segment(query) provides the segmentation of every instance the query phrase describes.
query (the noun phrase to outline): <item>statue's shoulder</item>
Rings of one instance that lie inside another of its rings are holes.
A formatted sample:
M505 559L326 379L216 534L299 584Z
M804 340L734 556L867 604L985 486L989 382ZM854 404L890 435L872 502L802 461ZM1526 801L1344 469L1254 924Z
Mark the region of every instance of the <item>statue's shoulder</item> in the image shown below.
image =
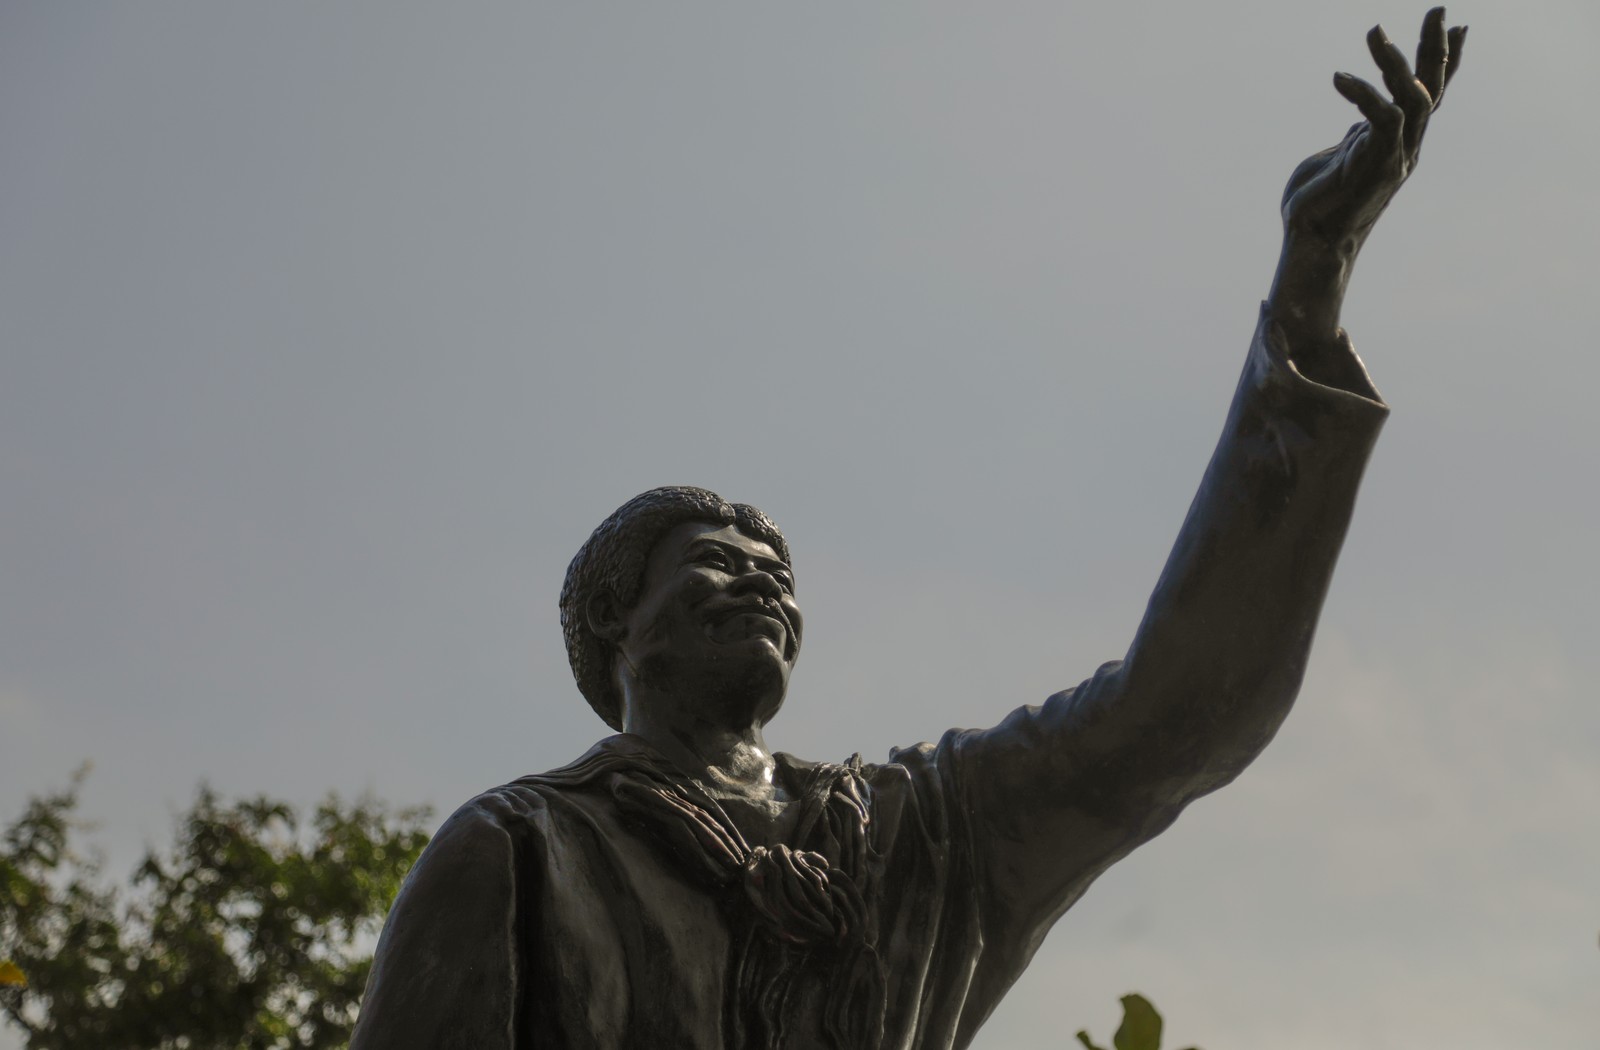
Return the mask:
M613 777L643 771L659 776L659 767L634 739L620 736L601 741L577 760L544 773L528 775L487 790L466 801L445 820L427 846L417 867L422 870L456 871L455 879L491 871L507 863L526 871L528 858L538 856L550 848L581 849L598 834L602 836L618 831L616 807L613 796Z
M543 773L527 775L493 790L516 792L559 792L589 789L617 774L641 772L658 777L679 776L670 764L641 738L627 734L616 734L599 741L580 757L572 762Z
M519 830L545 813L560 799L589 792L601 785L607 777L637 763L640 751L631 738L619 735L601 741L576 760L543 773L526 775L482 792L461 805L440 827L441 836L448 831L464 837L486 834L490 829Z

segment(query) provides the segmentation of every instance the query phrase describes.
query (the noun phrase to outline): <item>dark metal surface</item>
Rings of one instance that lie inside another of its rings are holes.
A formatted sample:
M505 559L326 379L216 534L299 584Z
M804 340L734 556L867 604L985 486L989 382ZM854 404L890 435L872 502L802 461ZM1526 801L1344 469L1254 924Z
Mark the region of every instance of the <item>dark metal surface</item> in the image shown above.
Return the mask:
M581 692L617 733L568 767L508 784L469 802L446 822L407 882L386 926L353 1045L358 1050L423 1047L923 1048L964 1047L1025 966L1052 924L1108 866L1170 825L1187 803L1233 779L1269 741L1292 705L1368 454L1387 412L1337 321L1352 265L1372 226L1415 165L1428 118L1458 65L1465 29L1446 30L1441 8L1426 16L1415 71L1379 28L1368 39L1388 93L1341 73L1334 85L1367 119L1295 170L1284 196L1285 245L1220 441L1128 653L1082 682L983 730L951 731L940 742L894 751L885 763L809 763L767 750L762 729L782 705L804 632L786 541L764 514L696 488L657 489L635 498L600 526L572 563L560 603L569 652Z

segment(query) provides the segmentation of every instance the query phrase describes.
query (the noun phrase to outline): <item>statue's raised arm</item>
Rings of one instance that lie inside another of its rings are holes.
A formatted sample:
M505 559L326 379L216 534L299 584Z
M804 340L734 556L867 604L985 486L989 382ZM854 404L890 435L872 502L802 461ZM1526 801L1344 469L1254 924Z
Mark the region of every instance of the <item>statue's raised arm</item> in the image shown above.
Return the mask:
M1466 29L1445 30L1443 8L1425 17L1415 73L1380 27L1367 38L1389 94L1344 73L1334 86L1366 116L1340 143L1297 166L1283 197L1284 247L1223 433L1125 659L1108 664L1083 684L1016 711L995 729L954 733L921 753L957 785L969 818L987 953L976 974L973 999L992 1004L1025 964L1051 924L1110 864L1169 825L1186 804L1234 779L1270 740L1289 711L1302 681L1320 609L1349 522L1362 470L1388 411L1337 321L1353 262L1378 218L1415 166L1429 118L1458 66Z

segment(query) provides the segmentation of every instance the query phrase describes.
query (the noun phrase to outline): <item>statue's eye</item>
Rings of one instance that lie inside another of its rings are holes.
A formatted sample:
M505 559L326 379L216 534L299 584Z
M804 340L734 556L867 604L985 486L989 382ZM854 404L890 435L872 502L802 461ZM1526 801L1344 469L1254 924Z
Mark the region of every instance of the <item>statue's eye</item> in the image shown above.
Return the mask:
M695 557L696 564L727 571L731 568L731 561L727 553L718 548L710 547L701 550Z
M769 574L777 581L784 592L792 595L794 591L794 580L792 574L785 570L779 569L768 569Z

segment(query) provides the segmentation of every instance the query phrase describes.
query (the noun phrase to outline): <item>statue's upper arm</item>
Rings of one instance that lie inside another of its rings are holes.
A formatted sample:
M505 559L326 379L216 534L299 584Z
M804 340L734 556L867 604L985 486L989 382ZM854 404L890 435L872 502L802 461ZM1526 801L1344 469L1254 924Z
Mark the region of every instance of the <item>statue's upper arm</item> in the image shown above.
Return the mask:
M435 1047L467 1031L475 1037L466 1044L496 1050L511 1047L519 976L516 851L503 803L485 795L466 804L445 822L411 872L390 914L379 945L351 1050Z

